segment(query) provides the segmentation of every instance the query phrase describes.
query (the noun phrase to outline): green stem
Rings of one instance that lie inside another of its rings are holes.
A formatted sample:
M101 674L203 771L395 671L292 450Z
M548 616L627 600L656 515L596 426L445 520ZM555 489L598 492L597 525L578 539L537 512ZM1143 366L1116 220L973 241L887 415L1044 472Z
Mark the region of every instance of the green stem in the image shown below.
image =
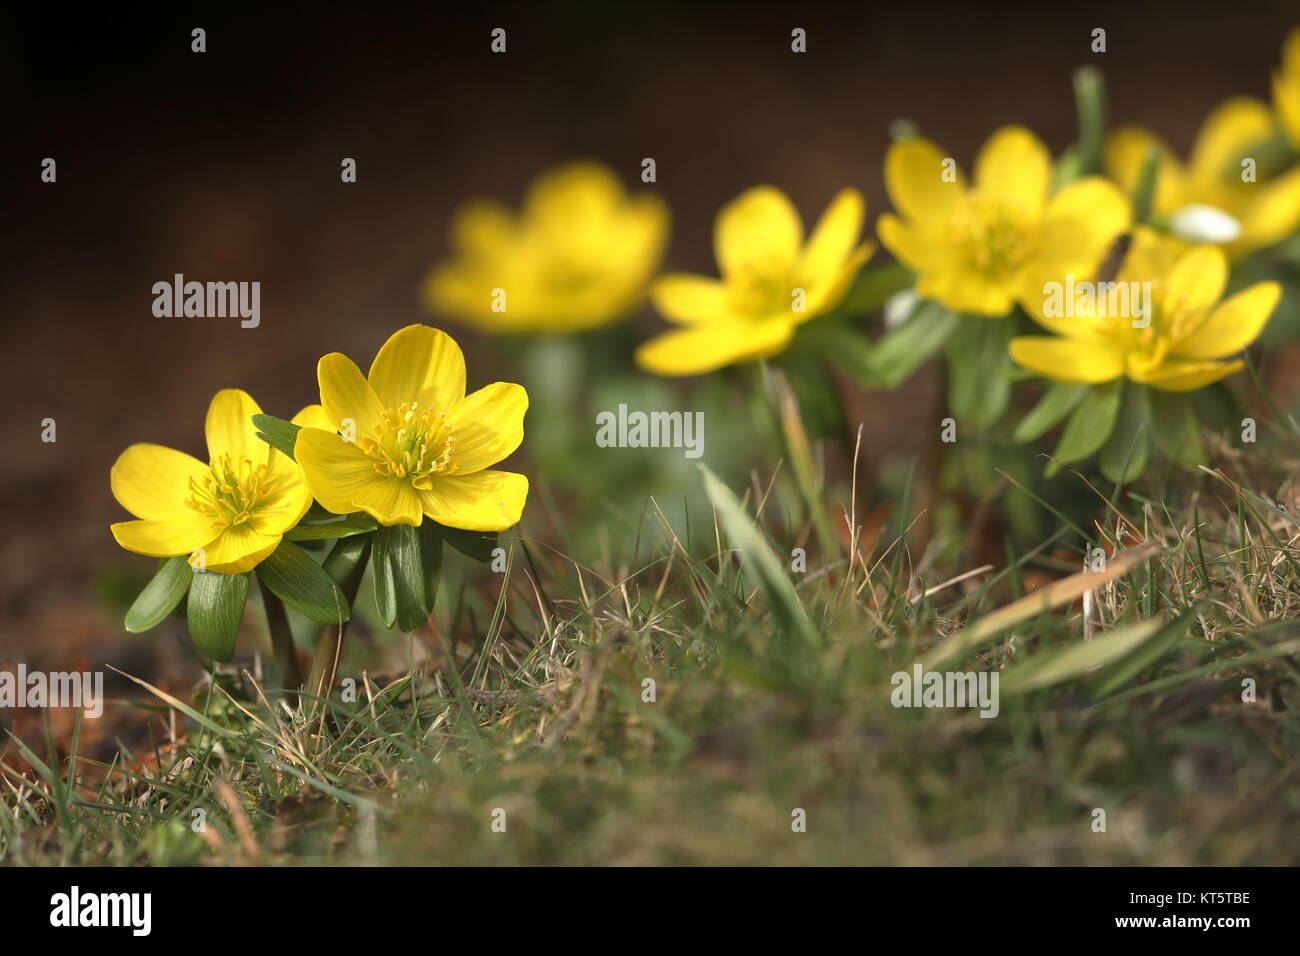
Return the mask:
M1074 82L1079 124L1078 154L1080 165L1080 175L1094 175L1101 172L1103 140L1106 117L1105 90L1102 73L1094 67L1083 67L1074 73Z
M258 583L261 594L275 658L280 668L284 689L292 693L301 688L303 679L301 669L285 607L282 601L258 578Z
M316 645L308 688L312 697L311 708L321 708L322 723L327 715L323 705L334 685L348 623L344 621L336 624L327 625ZM367 565L367 555L363 555L349 575L340 585L340 590L349 607L354 607L357 593Z
M1148 148L1144 155L1133 199L1133 220L1135 224L1142 225L1149 223L1154 207L1160 156L1158 148L1153 146Z

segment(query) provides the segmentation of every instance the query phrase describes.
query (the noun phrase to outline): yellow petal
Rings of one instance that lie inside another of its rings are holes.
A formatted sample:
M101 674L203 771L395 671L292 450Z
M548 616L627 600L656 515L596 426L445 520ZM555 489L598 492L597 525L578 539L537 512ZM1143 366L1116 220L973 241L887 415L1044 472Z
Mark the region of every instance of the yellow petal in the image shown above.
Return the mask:
M305 407L292 417L291 422L301 427L306 427L322 429L328 431L334 431L335 427L329 416L325 411L323 406L319 404L312 404Z
M321 358L318 364L318 380L322 405L336 428L343 429L348 418L355 424L355 432L359 438L370 434L380 420L384 407L354 362L341 353L331 353Z
M1067 272L1073 273L1075 282L1090 280L1116 240L1130 225L1130 204L1121 191L1112 183L1100 177L1084 177L1065 187L1052 196L1044 211L1035 256L1024 268L1038 279L1038 272L1045 270L1058 280Z
M892 144L886 154L884 176L887 190L895 209L908 219L930 225L946 222L953 216L966 190L965 179L958 170L955 174L955 181L947 182L943 179L943 163L948 157L935 144L923 139L912 139Z
M203 545L203 561L208 572L235 574L250 571L277 548L281 539L280 535L266 535L245 524L224 529L216 538ZM197 559L191 558L190 566L198 567Z
M1244 250L1255 249L1270 245L1295 233L1300 225L1300 168L1295 168L1269 182L1255 185L1250 188L1256 190L1251 199L1241 210L1242 237L1240 244Z
M861 231L865 212L865 202L858 190L845 188L839 192L822 216L803 251L797 271L800 282L806 287L835 280L849 256L853 254Z
M365 511L382 525L401 525L419 526L422 516L420 497L407 478L380 477L378 481L365 482L354 495L355 510Z
M975 164L975 187L980 197L1017 210L1026 215L1035 216L1042 207L1050 188L1052 173L1051 157L1045 146L1032 132L1020 126L1008 126L994 133L982 147Z
M1152 369L1130 363L1128 374L1132 380L1166 391L1191 391L1219 380L1243 368L1243 363L1238 360L1230 362L1191 362L1167 361Z
M933 239L919 223L907 224L892 214L884 214L877 220L877 232L884 245L905 265L918 272L935 271L947 267L954 259L953 245L935 234Z
M187 554L209 541L213 535L213 523L192 511L189 516L181 516L159 520L141 520L116 523L109 527L119 545L129 551L150 556L163 557Z
M1159 156L1153 210L1165 216L1186 204L1185 174L1181 164L1173 153L1160 139L1141 127L1125 126L1114 131L1107 139L1105 149L1105 165L1107 174L1131 197L1135 193L1148 149L1155 148Z
M670 274L655 280L650 287L650 298L656 309L671 321L687 324L723 324L742 320L731 310L727 287L719 280L687 274Z
M1055 381L1080 384L1094 384L1112 381L1125 373L1124 357L1118 352L1091 342L1039 336L1015 337L1010 344L1010 352L1013 359L1022 366Z
M1273 135L1274 123L1268 107L1260 101L1238 96L1223 103L1212 112L1201 128L1189 162L1189 174L1197 190L1209 190L1239 173L1238 163L1249 151Z
M1280 299L1282 289L1277 282L1258 283L1233 295L1218 306L1192 335L1175 347L1178 358L1193 359L1216 359L1235 354L1250 345L1261 333Z
M297 435L295 454L311 493L326 510L338 514L348 514L360 509L353 502L367 485L383 480L374 467L374 463L356 444L347 442L338 434L312 428L303 428Z
M1160 234L1145 226L1135 226L1132 232L1132 240L1127 254L1118 272L1117 279L1126 282L1141 282L1164 283L1179 260L1190 247L1180 240Z
M423 513L436 522L449 527L477 531L503 531L518 523L527 497L528 480L524 475L494 470L485 470L473 474L435 477L431 489L419 492Z
M511 243L515 226L510 210L502 204L493 200L471 200L462 204L455 212L452 224L452 244L459 253L472 258L493 258L505 252Z
M1004 316L1013 308L1016 289L1014 278L1004 281L990 277L970 267L958 264L936 272L923 273L915 286L918 297L936 300L954 311L987 316Z
M384 408L397 409L402 403L419 402L421 406L444 412L455 406L465 395L466 368L462 352L454 340L442 331L423 325L411 325L393 334L380 349L370 368L368 382Z
M448 416L448 425L454 440L452 458L455 464L451 473L464 474L478 471L498 462L518 448L523 438L523 419L528 406L528 394L521 385L497 382L484 387L465 397Z
M588 160L578 160L548 170L539 175L530 186L525 201L525 215L541 221L551 221L561 229L575 221L600 219L623 199L623 187L617 176L604 165Z
M274 452L272 456L280 459L293 467L292 480L283 480L274 486L273 493L260 501L247 522L253 530L266 535L279 536L295 526L311 507L312 495L301 474L300 467L278 452Z
M850 253L849 257L843 261L839 271L812 285L807 290L806 312L794 314L796 322L801 324L836 307L849 289L862 266L871 256L875 250L875 243L866 243Z
M207 465L184 453L156 444L140 443L131 446L121 454L111 469L110 482L113 495L122 506L137 517L145 519L165 519L192 516L196 513L185 504L190 495L189 479L201 480L209 470Z
M229 454L237 462L246 458L256 464L265 464L270 446L256 437L257 431L252 422L252 416L261 413L260 406L242 389L223 389L216 394L209 405L205 423L205 433L210 460L214 461L224 454Z
M1198 313L1209 309L1217 302L1223 291L1227 279L1228 269L1226 257L1218 248L1211 246L1197 246L1180 257L1168 275L1162 306L1169 313L1184 312Z
M754 274L769 275L786 273L793 267L802 241L802 226L797 212L784 194L772 186L760 186L749 190L723 208L716 219L714 234L715 256L724 277L741 277Z
M731 325L702 327L669 332L641 345L635 353L636 364L653 373L668 376L692 375L716 369L734 363L768 356L783 350L793 333L794 324L791 319L785 317Z

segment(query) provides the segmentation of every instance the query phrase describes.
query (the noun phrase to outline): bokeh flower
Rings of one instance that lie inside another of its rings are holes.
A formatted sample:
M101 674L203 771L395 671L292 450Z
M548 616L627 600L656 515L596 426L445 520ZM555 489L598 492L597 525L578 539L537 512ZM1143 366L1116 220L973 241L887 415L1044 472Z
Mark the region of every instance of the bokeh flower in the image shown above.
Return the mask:
M453 258L432 269L422 289L426 306L493 333L530 332L570 332L607 324L639 303L661 259L669 226L667 206L653 193L629 196L616 176L602 165L582 160L545 172L531 184L519 215L495 200L471 201L458 209L453 226Z
M1081 296L1063 311L1035 308L1030 315L1057 336L1020 336L1011 341L1011 355L1020 365L1050 379L1065 383L1098 384L1123 378L1169 392L1193 391L1241 369L1243 361L1233 358L1259 336L1277 304L1282 290L1276 282L1259 282L1220 302L1228 276L1228 260L1221 249L1206 245L1191 247L1141 226L1134 230L1132 245L1115 279L1119 283L1137 283L1129 289L1150 291L1150 300L1140 310L1106 308L1107 295Z
M651 287L651 301L666 318L686 328L668 332L640 346L635 357L640 366L660 375L690 375L712 370L733 363L771 356L783 350L800 324L832 310L842 299L857 272L874 250L873 243L858 244L865 210L863 198L856 190L844 189L834 199L805 243L801 218L789 199L773 186L752 188L723 208L715 220L714 247L721 279L688 274L670 274L657 279Z
M1284 42L1281 68L1272 75L1273 104L1282 130L1295 148L1300 149L1300 28L1292 30Z
M191 555L191 566L229 574L247 572L277 548L284 533L296 525L311 505L311 496L298 464L259 439L251 418L262 411L246 391L225 388L214 396L207 412L205 431L209 460L206 464L183 452L155 444L141 443L128 447L111 469L111 489L118 502L140 520L115 523L110 528L117 542L126 550L157 557ZM298 425L323 424L320 406L308 406L293 419Z
M299 430L294 451L313 495L326 510L341 514L365 511L383 525L419 525L424 516L449 527L478 531L501 531L518 522L528 491L526 476L489 468L513 452L521 442L528 395L520 385L496 382L466 396L466 367L460 347L445 332L415 324L393 334L377 353L367 376L342 353L329 353L317 363L321 401L329 424Z
M1084 177L1053 193L1053 167L1047 148L1027 129L1010 125L991 135L976 159L973 188L968 185L953 161L932 142L917 137L892 144L885 159L885 184L898 215L884 213L878 221L878 235L899 260L918 273L916 294L937 301L953 311L994 317L1007 314L1021 295L1041 285L1043 276L1071 273L1086 278L1098 268L1115 238L1129 226L1129 204L1117 188L1101 177Z
M1207 117L1198 134L1187 164L1182 164L1166 144L1148 130L1135 126L1121 127L1108 137L1105 152L1105 169L1129 194L1135 192L1146 152L1154 146L1159 156L1153 210L1157 222L1188 243L1211 243L1220 246L1234 259L1283 239L1300 228L1300 166L1279 173L1270 169L1260 149L1278 134L1277 122L1265 103L1241 96L1224 102ZM1257 161L1247 169L1242 166L1243 158Z

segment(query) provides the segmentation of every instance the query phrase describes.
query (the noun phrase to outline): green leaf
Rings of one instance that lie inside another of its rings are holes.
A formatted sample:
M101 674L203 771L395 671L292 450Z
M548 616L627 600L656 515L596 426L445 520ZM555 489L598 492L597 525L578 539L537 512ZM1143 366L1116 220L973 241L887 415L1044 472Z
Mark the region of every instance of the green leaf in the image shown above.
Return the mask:
M1009 668L1002 674L1000 692L1009 695L1018 695L1071 680L1084 675L1093 669L1120 659L1133 652L1162 628L1160 619L1150 619L1116 628L1088 641L1080 641L1038 652L1031 658Z
M125 616L125 629L132 633L140 633L149 630L166 618L179 603L189 588L194 573L188 564L186 555L162 559L155 575L138 596Z
M485 563L491 560L493 550L499 546L499 537L497 532L485 532L469 531L447 527L430 521L426 518L424 524L434 527L442 539L456 550L470 558Z
M988 427L999 419L1009 404L1013 363L1009 353L1009 346L1015 323L1006 319L962 315L956 329L947 342L949 362L949 410L960 421L969 421L979 427Z
M338 540L323 562L322 567L338 587L343 588L348 580L365 559L371 544L371 536L352 536Z
M895 388L912 375L917 368L942 348L959 326L960 317L935 301L921 301L913 310L911 314L903 323L886 333L874 347L863 372L855 376L867 387Z
M701 466L706 492L716 511L729 541L736 548L745 572L756 582L782 633L795 635L809 641L815 637L812 625L793 585L752 519L729 489L706 466Z
M311 619L323 623L338 623L349 619L350 613L348 602L329 574L301 548L291 542L282 540L281 544L256 567L258 579L289 607Z
M406 525L394 525L380 528L375 535L375 560L376 602L387 625L391 626L389 613L403 632L413 631L428 620L424 605L427 587L424 574L420 535L417 528Z
M291 541L320 540L336 539L377 530L378 524L374 519L364 512L358 512L344 516L332 515L330 519L309 523L301 523L286 533L285 538Z
M1083 398L1089 386L1065 383L1053 382L1048 388L1040 402L1033 408L1017 426L1013 434L1013 440L1017 442L1026 442L1035 440L1063 419Z
M1174 393L1153 389L1149 395L1152 431L1157 445L1168 458L1189 468L1194 468L1207 462L1199 434L1199 425L1193 410L1191 399L1184 393Z
M237 635L248 593L249 573L229 574L209 570L193 573L188 600L188 627L196 648L215 661L228 661L233 657Z
M427 614L434 610L441 571L443 536L439 525L426 519L418 529L423 579L423 607Z
M1122 391L1122 403L1115 426L1100 454L1099 461L1102 473L1110 480L1118 484L1135 480L1145 468L1149 455L1148 417L1146 388L1130 383Z
M1078 461L1095 453L1105 444L1113 429L1120 407L1121 383L1117 381L1091 387L1070 416L1053 456L1058 462L1068 463ZM1046 471L1049 477L1056 472L1058 466L1052 462Z
M301 427L290 422L265 414L252 415L253 424L257 429L257 437L269 444L290 458L295 460L294 451L297 434Z
M1095 698L1101 698L1109 695L1123 686L1170 651L1184 639L1189 621L1195 616L1197 609L1193 607L1188 609L1154 635L1150 640L1140 644L1126 656L1106 667L1095 679L1091 694Z

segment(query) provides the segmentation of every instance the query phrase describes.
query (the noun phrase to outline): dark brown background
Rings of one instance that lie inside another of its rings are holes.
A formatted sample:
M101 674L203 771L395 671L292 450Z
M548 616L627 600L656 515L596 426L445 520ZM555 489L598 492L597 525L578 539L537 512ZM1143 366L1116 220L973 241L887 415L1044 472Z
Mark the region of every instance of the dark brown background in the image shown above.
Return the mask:
M145 566L117 549L106 526L124 516L108 492L109 465L126 444L147 439L201 453L200 418L214 390L238 384L281 415L315 399L314 362L325 351L342 350L365 361L393 329L423 319L416 292L425 269L445 251L449 215L460 200L478 193L516 200L535 171L574 156L597 156L635 184L644 155L658 160L658 185L674 213L669 265L711 272L710 228L715 209L747 186L768 181L787 190L809 220L845 184L865 190L872 220L885 206L880 169L891 119L908 116L967 165L980 141L999 124L1025 122L1059 152L1075 135L1070 73L1090 61L1105 69L1116 121L1143 121L1185 150L1207 110L1231 94L1266 95L1284 31L1300 18L1295 4L950 4L832 5L573 2L490 8L471 14L392 12L368 3L341 10L139 16L24 7L6 13L3 66L7 164L0 342L6 397L0 412L6 451L0 458L0 666L17 659L99 656L122 632L95 595L102 568ZM154 319L151 285L178 272L195 279L262 281L262 326L244 331L236 320ZM467 346L473 387L503 372L491 351L465 329L447 324ZM359 183L341 185L338 164L345 155L358 159ZM489 53L489 30L507 28L508 54ZM193 26L208 29L208 53L189 53ZM44 156L58 159L58 184L38 181ZM790 29L808 30L808 54L790 53ZM40 443L40 420L58 420L58 444ZM1090 31L1108 30L1108 53L1090 54ZM149 635L127 647L152 647Z

